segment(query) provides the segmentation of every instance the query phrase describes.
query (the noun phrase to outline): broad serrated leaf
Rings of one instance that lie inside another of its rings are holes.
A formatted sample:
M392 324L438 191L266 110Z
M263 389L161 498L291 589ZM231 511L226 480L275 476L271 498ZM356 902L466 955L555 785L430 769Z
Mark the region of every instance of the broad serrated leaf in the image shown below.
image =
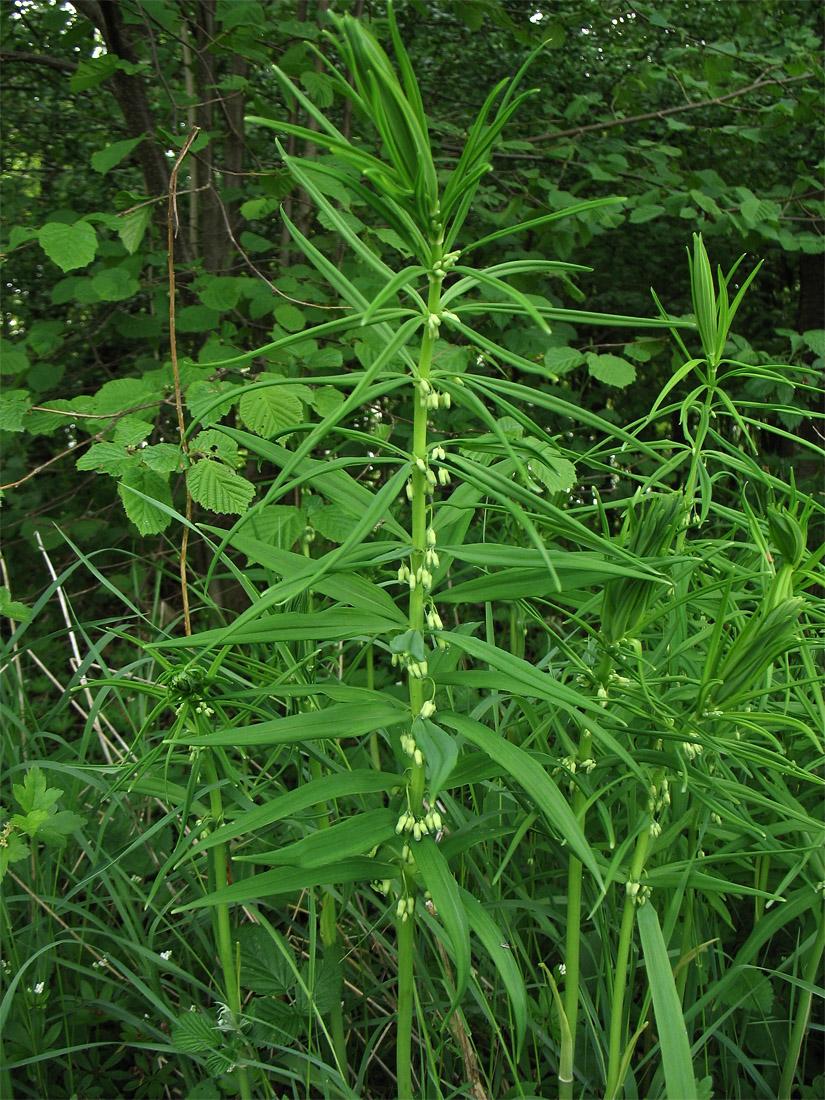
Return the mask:
M636 224L642 224L655 219L665 214L665 208L657 204L642 204L632 209L629 218L630 222Z
M140 451L139 458L149 469L161 474L168 474L180 469L182 456L181 449L177 444L161 443L147 447Z
M241 398L239 405L240 415L247 427L258 435L269 438L289 427L293 428L303 423L303 410L301 400L289 385L275 385L245 393ZM269 377L279 377L264 375L258 380L262 381Z
M30 620L33 613L31 609L24 604L18 601L12 600L9 590L6 586L0 586L0 616L9 618L18 622L25 622Z
M98 85L111 76L119 67L119 59L114 53L104 53L97 57L79 60L76 71L72 75L69 82L69 89L73 95Z
M151 221L151 206L147 205L123 214L118 217L118 234L126 250L132 255L136 252Z
M593 353L587 353L586 360L590 375L599 381L619 388L623 388L632 383L636 377L636 369L634 365L623 358L610 354L597 355Z
M220 322L220 312L202 305L192 305L185 307L177 312L176 319L176 329L182 333L201 333L210 331L216 328Z
M91 155L91 165L94 170L104 175L119 164L144 140L142 136L137 138L116 142Z
M44 843L61 848L66 846L69 836L74 832L82 828L85 823L85 818L71 811L61 811L50 815L37 831L36 838Z
M172 499L167 478L143 466L137 466L124 474L118 487L118 491L129 519L135 524L141 535L157 534L164 530L171 521L171 517L153 502L153 500L172 508Z
M63 398L52 401L44 402L39 409L30 411L26 414L25 429L30 435L45 434L50 434L70 422L70 418L60 413L73 411L73 404Z
M564 375L584 363L584 356L576 348L566 347L551 347L544 354L544 364L547 369L558 375Z
M135 415L128 415L119 419L115 426L113 434L113 442L126 446L139 446L153 430L152 423ZM145 461L145 450L142 456Z
M209 276L198 293L202 305L211 310L222 312L232 309L237 305L240 298L241 283L236 278L227 276Z
M26 858L30 855L30 849L28 844L21 838L17 832L13 831L7 836L7 843L5 847L0 847L0 880L1 882L10 863L19 861Z
M255 494L255 487L247 480L220 462L206 459L198 462L187 470L186 476L188 489L193 499L211 512L241 514L246 511Z
M274 309L274 316L279 325L288 332L293 333L300 331L305 327L306 321L303 312L295 306L288 303L283 303Z
M338 505L318 503L307 512L307 521L315 530L325 538L337 543L343 543L357 524L357 519L343 510ZM317 498L310 498L314 505Z
M92 445L86 452L79 457L76 463L77 469L83 471L99 471L115 477L120 477L128 470L137 465L138 460L136 456L128 454L122 444L117 444L113 442L104 441Z
M306 524L306 516L303 510L291 505L273 505L257 510L243 530L246 535L251 536L270 547L279 547L287 550L294 545ZM248 557L248 563L252 564L255 559Z
M195 1054L213 1050L220 1045L220 1038L219 1033L213 1021L198 1011L183 1014L173 1026L170 1037L172 1046L177 1050L183 1053Z
M329 1013L336 1004L340 1004L342 985L342 971L340 961L332 956L326 954L318 965L316 961L314 976L314 982L310 985L311 971L308 963L303 967L302 974L304 984L309 991L311 1002L317 1012L323 1015ZM297 1002L305 1014L311 1009L304 991L303 986L299 986L297 991Z
M302 84L315 104L322 109L326 109L332 105L334 98L331 81L324 73L308 70L300 74L300 79Z
M240 977L241 987L262 995L284 996L296 985L297 977L288 960L265 928L256 924L246 924L235 930L233 934L233 941L240 945Z
M29 391L24 390L13 390L3 394L3 398L0 404L0 430L19 432L24 430L23 419L31 404Z
M305 359L305 365L313 370L321 370L337 368L341 366L343 362L343 355L341 349L327 345L319 348L307 355ZM331 387L323 387L326 389Z
M26 342L29 348L38 355L45 355L59 347L63 340L65 329L65 323L61 320L55 321L39 321L32 325L27 337Z
M814 329L805 331L802 335L803 341L812 352L819 357L825 357L825 329Z
M34 810L47 810L64 794L62 789L48 787L45 775L41 768L37 765L33 765L27 771L22 784L13 784L12 789L14 798L26 814Z
M235 386L216 380L196 380L189 384L186 391L186 405L194 420L206 427L219 422L243 392L242 386ZM226 395L227 400L210 409L220 395Z
M343 402L344 398L342 393L333 386L324 386L315 391L312 398L311 403L319 415L324 418L339 408Z
M117 414L129 409L137 409L154 401L160 403L160 396L141 378L118 378L105 383L94 396L92 411L96 414ZM142 414L152 416L154 411L139 409Z
M755 227L761 223L768 221L777 221L779 214L779 209L775 203L769 200L752 197L743 202L740 208L742 216L750 227Z
M528 437L525 442L532 445L532 449L540 452L541 458L530 456L527 466L529 473L541 482L552 492L564 492L571 488L576 482L576 469L572 462L562 457L552 445Z
M123 267L113 267L100 272L92 278L92 287L102 301L120 301L132 297L140 291L140 283Z
M749 966L732 971L720 990L719 998L722 1004L729 1007L740 1007L747 1013L756 1013L763 1016L768 1016L774 1003L774 991L769 979L762 971Z
M72 225L54 222L46 224L39 230L38 239L41 247L48 257L65 272L87 266L94 258L98 244L97 235L92 225L84 221L79 221Z
M33 838L41 827L48 819L51 811L43 809L33 809L24 815L18 814L13 815L11 819L11 823L13 827Z
M0 374L10 375L24 372L29 366L29 360L22 344L15 344L3 339L0 343Z
M236 465L238 457L238 446L237 442L218 430L210 429L199 433L193 438L190 444L190 451L201 453L218 458L223 462L232 467Z

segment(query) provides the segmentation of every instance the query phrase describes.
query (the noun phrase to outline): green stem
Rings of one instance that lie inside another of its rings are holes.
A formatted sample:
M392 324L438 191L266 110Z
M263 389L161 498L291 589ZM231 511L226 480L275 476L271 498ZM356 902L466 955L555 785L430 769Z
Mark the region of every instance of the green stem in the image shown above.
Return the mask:
M566 929L564 1007L570 1034L570 1055L571 1065L575 1066L575 1052L579 1006L580 949L581 930L582 878L583 869L580 861L571 855L568 870L567 924ZM584 791L577 785L572 806L580 825L584 828L584 810L587 799ZM585 731L580 741L577 762L589 759L592 743L592 733ZM572 1072L569 1080L560 1079L560 1100L572 1100L573 1088Z
M636 900L628 894L625 901L616 960L611 1008L611 1019L608 1064L608 1077L605 1096L609 1098L615 1097L621 1085L620 1074L624 1028L624 1001L627 982L629 958L635 916ZM649 832L646 826L638 837L630 872L630 882L639 883L643 872L649 839Z
M398 918L398 1013L396 1042L398 1095L403 1100L412 1100L411 1064L415 936L413 916L407 913L406 919ZM415 464L420 460L425 467L428 461L427 430L427 406L415 384L413 424L412 511L411 526L412 548L409 568L414 576L425 564L427 520L427 499L430 489L425 472ZM425 765L413 761L408 796L408 809L417 817L422 816L426 777ZM409 594L409 623L411 629L423 634L425 622L425 605L423 585L418 582ZM436 336L433 328L428 326L422 338L417 369L417 380L429 381ZM413 718L418 716L424 701L424 687L421 678L408 675L409 698ZM431 278L427 306L432 315L440 312L441 279ZM441 259L441 243L433 242L433 264ZM414 888L405 877L405 892L413 893Z
M778 1091L778 1100L790 1100L794 1079L803 1041L808 1025L812 1001L812 988L816 983L825 946L825 911L820 916L815 940L810 950L803 978L809 989L801 990L795 1018Z
M415 925L412 918L405 921L397 920L398 971L397 1048L397 1087L399 1100L412 1100L413 1095L412 1082L412 1027L414 996L414 975Z
M229 904L222 903L215 906L217 929L217 944L228 1007L236 1027L240 1028L242 1013L239 980L232 944ZM207 781L210 785L210 807L214 828L218 828L223 822L223 806L217 771L212 749L203 749L203 764ZM228 845L223 843L215 846L211 851L211 855L216 890L223 890L228 884L227 866L229 855ZM238 1084L242 1100L251 1100L252 1094L248 1075L245 1067L239 1065L236 1071Z

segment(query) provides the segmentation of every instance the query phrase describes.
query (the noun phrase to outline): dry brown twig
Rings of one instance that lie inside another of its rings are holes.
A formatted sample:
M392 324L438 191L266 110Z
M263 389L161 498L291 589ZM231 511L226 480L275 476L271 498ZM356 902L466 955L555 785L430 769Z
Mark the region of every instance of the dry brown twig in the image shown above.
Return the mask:
M183 412L183 403L177 356L175 318L175 292L174 241L178 231L177 192L177 177L183 162L201 129L196 125L188 136L176 160L170 175L168 209L167 213L170 346L174 383L175 400L182 451L188 453ZM182 539L180 559L180 572L185 634L191 636L191 624L186 573L187 547L192 510L192 498L186 486L186 521Z

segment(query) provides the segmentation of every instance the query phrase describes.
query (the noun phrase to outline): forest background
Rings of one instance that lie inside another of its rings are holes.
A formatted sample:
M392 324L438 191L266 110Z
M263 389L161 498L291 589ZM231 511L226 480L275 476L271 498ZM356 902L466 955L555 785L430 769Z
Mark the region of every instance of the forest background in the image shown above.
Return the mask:
M149 676L141 646L189 627L180 578L182 516L192 523L187 552L196 630L224 627L249 606L240 573L263 564L236 540L232 569L215 568L214 547L270 484L277 451L256 450L238 431L296 449L295 424L328 417L345 400L332 378L371 369L386 339L368 327L313 335L315 327L342 317L341 297L299 246L304 238L369 302L382 286L345 234L395 270L413 261L397 226L381 223L353 173L324 146L318 111L362 149L380 150L359 107L341 96L321 58L329 12L354 16L391 50L386 4L329 0L6 1L0 10L3 72L2 431L3 806L28 821L29 838L53 844L54 863L7 847L4 913L16 977L0 1011L7 1022L8 1095L148 1095L250 1095L251 1084L215 1040L204 944L182 971L148 962L176 919L157 899L158 881L177 870L193 804L205 819L217 779L187 786L186 756L111 794L149 713L113 680ZM549 334L491 283L492 310L475 321L478 344L465 336L437 346L443 369L498 372L482 341L493 341L536 369L536 393L581 409L583 419L546 415L565 451L532 468L559 505L605 536L628 540L622 503L652 472L650 451L624 466L614 455L578 481L600 431L643 422L685 358L667 326L636 331L618 317L658 318L652 287L674 323L697 316L685 251L696 233L724 273L748 253L729 286L732 299L758 259L764 261L739 308L725 353L747 367L730 393L750 409L764 509L781 483L789 512L810 499L810 546L821 544L824 237L822 5L804 0L684 2L409 0L394 11L420 90L439 176L446 180L491 89L513 75L541 42L523 86L535 89L497 140L464 227L465 240L495 237L477 251L478 266L513 263L510 285L553 317ZM272 972L250 990L282 1007L265 1021L279 1033L284 1080L260 1070L259 1094L311 1085L315 1095L391 1095L399 1064L373 1056L380 1028L365 1008L360 1050L333 1007L343 982L329 922L315 934L312 915L290 911L294 974L267 942L240 937L237 958L264 954ZM728 1096L781 1095L800 1064L797 1095L818 1097L816 1046L804 1062L799 1008L817 971L804 970L788 996L747 967L720 992L732 1027L698 1073ZM545 1029L526 1062L474 1052L469 1018L434 1032L415 1081L467 1080L475 1095L525 1095L515 1063L534 1088L559 1073L563 1011L533 958L524 1004ZM350 542L358 516L323 485L270 500L256 535L314 560ZM630 1033L650 1007L618 1008L627 1046L605 1035L600 1059L595 994L576 1066L577 1088L667 1089L649 1032L636 1052ZM379 493L387 471L352 467L368 436L372 459L409 446L413 415L391 389L351 416L341 437L313 451ZM466 405L453 411L449 430L478 455L499 445ZM499 620L480 587L466 591L488 638L523 627L524 603ZM682 432L690 380L680 373L667 416L648 431L652 445ZM91 946L95 962L80 952L49 1005L41 998L67 936ZM795 949L806 967L817 909L799 905L800 924L764 966ZM781 1001L788 1027L783 1046L762 1064L763 1025ZM747 489L718 489L718 521L750 516ZM392 1005L395 944L385 941L371 982ZM421 965L441 974L442 1017L449 1018L451 966L442 946ZM755 910L788 882L758 861ZM185 478L178 432L184 416L202 428ZM130 994L107 961L123 922ZM707 909L726 933L738 923L717 887ZM169 219L174 223L175 347L170 351ZM445 912L458 897L433 868L424 878ZM480 1010L474 1026L500 1038L508 1012ZM516 265L550 260L584 266L544 277ZM149 916L134 917L126 883L159 878L139 896ZM484 837L516 872L515 848L495 830ZM443 917L453 966L461 971L460 928ZM680 490L687 479L674 459L655 485ZM455 761L437 740L429 744L443 782ZM522 962L531 954L514 924L502 936ZM92 880L107 883L99 913L83 898ZM185 999L202 1004L207 1031L187 1022ZM251 812L250 789L239 779L233 813ZM341 927L362 902L336 895ZM493 435L522 439L508 410ZM307 775L322 783L331 761L313 757ZM472 927L502 968L487 924ZM50 760L63 766L48 788L38 767ZM213 366L281 341L237 367ZM277 147L306 166L302 186ZM809 830L817 795L794 814ZM354 660L351 684L374 686L371 678ZM495 777L471 768L463 779L484 786ZM528 636L512 653L537 661ZM613 977L599 995L617 1011ZM217 950L226 978L234 951ZM603 314L590 322L562 309ZM281 120L281 134L253 118ZM513 803L517 831L528 810ZM536 916L539 938L556 935ZM510 382L529 377L510 363ZM273 62L306 100L274 74Z

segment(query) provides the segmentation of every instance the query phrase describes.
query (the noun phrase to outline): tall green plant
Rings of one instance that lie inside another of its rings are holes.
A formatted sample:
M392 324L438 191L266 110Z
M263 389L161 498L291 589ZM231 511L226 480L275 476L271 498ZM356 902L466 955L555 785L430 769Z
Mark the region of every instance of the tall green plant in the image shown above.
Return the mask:
M710 1086L694 1081L694 1047L709 1064L716 1033L701 1034L705 1008L750 976L772 914L737 951L732 971L715 955L712 981L700 970L713 941L707 913L725 911L727 895L807 921L792 963L805 977L782 1069L782 1088L793 1079L822 940L807 930L821 907L815 884L825 878L811 798L818 782L804 763L822 755L816 725L823 709L810 650L797 637L817 623L817 603L805 595L818 574L806 526L817 505L802 505L714 420L726 408L739 432L748 425L726 393L727 281L715 293L701 240L691 260L701 355L690 356L644 422L624 428L563 398L547 364L481 332L485 318L521 317L543 334L556 322L693 330L692 323L564 310L519 287L583 269L537 258L473 267L466 259L519 227L468 240L466 221L497 138L528 92L518 92L525 70L490 94L449 177L437 172L421 97L390 9L396 68L365 26L344 16L327 36L345 66L329 80L378 131L379 154L346 137L283 71L274 71L285 93L306 109L316 129L258 117L256 124L311 141L327 154L317 162L281 153L289 171L353 252L370 285L343 272L287 217L293 242L339 296L344 316L209 367L228 372L307 340L363 339L360 369L297 380L271 370L254 382L187 393L189 492L210 510L243 515L230 529L185 520L205 541L212 563L194 587L206 607L214 579L232 583L245 608L223 625L146 647L152 675L129 683L147 702L120 786L168 804L178 829L144 902L156 922L196 930L219 1008L177 1013L169 1047L199 1061L225 1091L264 1096L287 1080L296 1094L360 1095L385 1028L369 1006L379 995L390 1012L397 1096L447 1094L440 1065L447 1057L476 1093L483 1075L473 1027L492 1036L485 1077L518 1095L702 1095ZM398 242L398 271L367 246L328 195L341 175ZM743 487L740 512L718 502L713 487L732 470L750 476L761 498L753 508ZM265 470L259 500L234 468L243 457ZM131 497L168 518L175 510L142 486ZM657 420L679 413L685 442L657 431ZM693 371L699 381L681 406L666 402ZM408 428L379 435L385 409ZM583 470L607 491L583 496ZM236 404L249 431L221 419ZM568 447L570 425L584 427L586 439ZM528 220L521 229L552 223L555 213ZM350 988L370 993L345 1011ZM510 1008L495 1008L499 981Z

